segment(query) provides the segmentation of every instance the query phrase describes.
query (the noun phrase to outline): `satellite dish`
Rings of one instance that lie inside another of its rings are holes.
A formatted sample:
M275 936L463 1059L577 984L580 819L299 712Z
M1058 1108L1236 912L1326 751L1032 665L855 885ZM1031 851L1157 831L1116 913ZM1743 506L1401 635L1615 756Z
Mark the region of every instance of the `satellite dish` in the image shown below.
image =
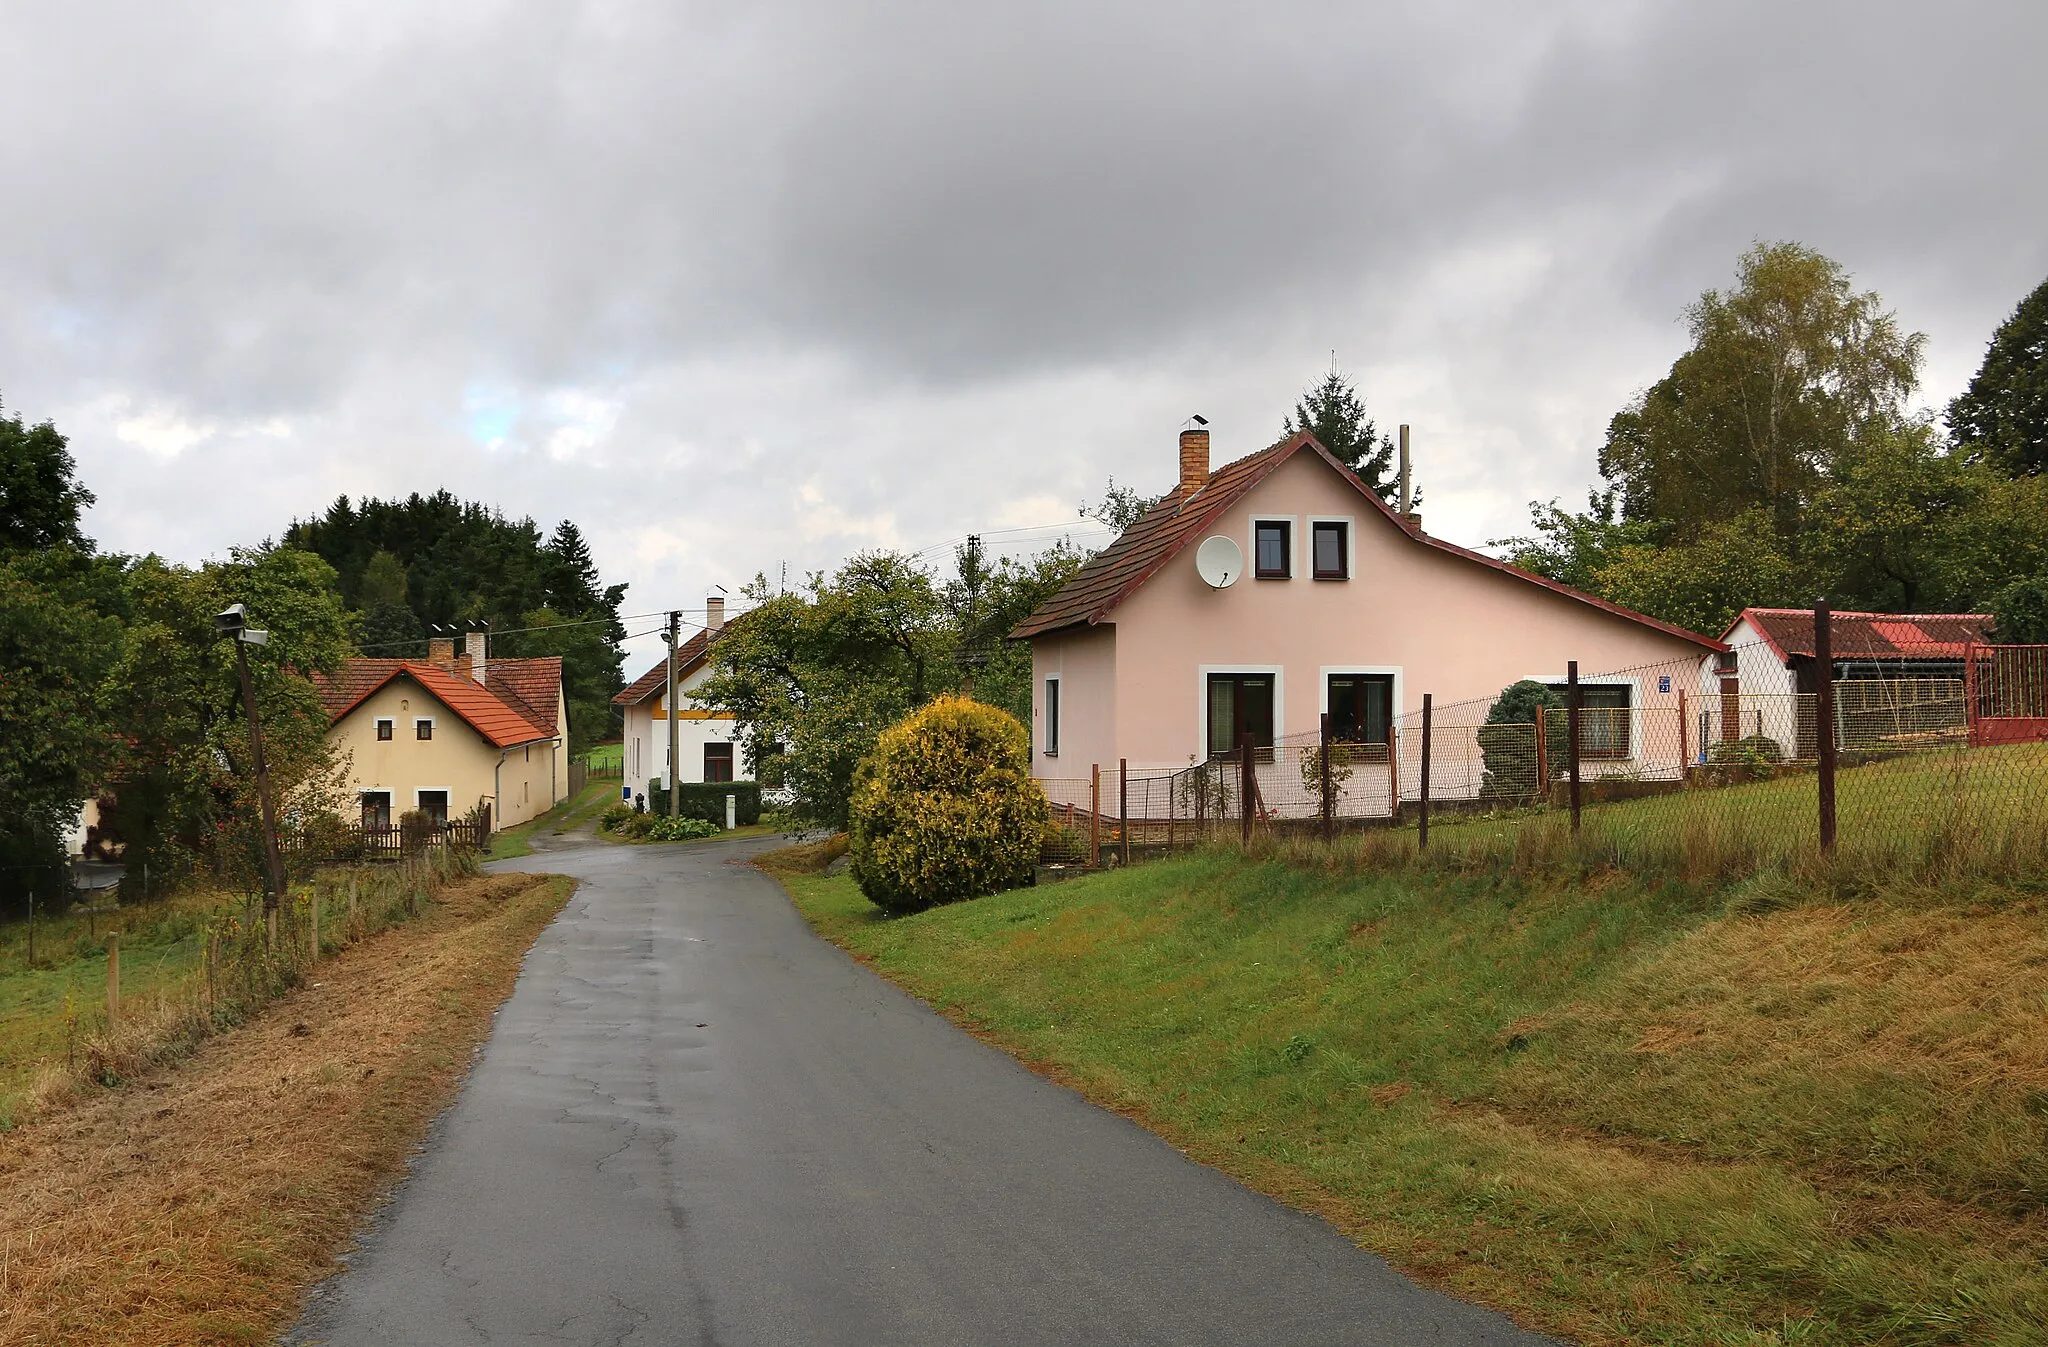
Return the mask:
M1205 583L1215 589L1226 589L1240 577L1243 567L1243 554L1236 540L1224 535L1212 535L1199 545L1195 559L1197 572Z

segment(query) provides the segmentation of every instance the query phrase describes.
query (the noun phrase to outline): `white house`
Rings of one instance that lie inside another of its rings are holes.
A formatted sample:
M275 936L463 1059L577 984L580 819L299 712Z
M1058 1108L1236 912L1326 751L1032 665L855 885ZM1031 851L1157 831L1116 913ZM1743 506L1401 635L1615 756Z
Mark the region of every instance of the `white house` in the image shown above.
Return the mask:
M695 704L692 692L710 676L709 649L724 634L724 598L715 595L708 599L706 627L681 644L676 650L676 671L681 709L676 719L681 783L733 781L738 777L742 753L736 723L730 714ZM668 780L669 709L666 703L668 660L662 658L612 700L623 709L623 782L627 794L645 794L652 779Z

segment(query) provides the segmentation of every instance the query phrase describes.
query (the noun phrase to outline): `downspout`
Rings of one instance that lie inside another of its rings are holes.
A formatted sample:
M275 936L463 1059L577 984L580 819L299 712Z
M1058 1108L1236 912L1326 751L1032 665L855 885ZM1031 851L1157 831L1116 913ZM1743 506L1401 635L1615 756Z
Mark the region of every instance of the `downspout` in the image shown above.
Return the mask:
M493 833L503 826L502 811L502 765L509 755L510 748L502 748L500 758L494 768L493 825Z

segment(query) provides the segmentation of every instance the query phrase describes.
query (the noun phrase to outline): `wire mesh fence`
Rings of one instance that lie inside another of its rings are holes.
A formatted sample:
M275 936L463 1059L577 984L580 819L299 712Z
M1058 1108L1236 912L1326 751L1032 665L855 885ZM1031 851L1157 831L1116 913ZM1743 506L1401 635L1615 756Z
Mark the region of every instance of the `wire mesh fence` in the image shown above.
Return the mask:
M2048 647L1891 642L1881 658L1834 659L1822 632L1811 654L1760 645L1658 665L1568 677L1564 685L1518 685L1490 698L1425 708L1391 718L1380 742L1350 742L1328 724L1171 770L1102 765L1085 778L1045 782L1055 821L1043 855L1047 865L1110 864L1255 832L1316 837L1386 829L1412 847L1449 848L1507 858L1593 849L1612 863L1726 873L1841 854L1892 867L2009 870L2048 863Z

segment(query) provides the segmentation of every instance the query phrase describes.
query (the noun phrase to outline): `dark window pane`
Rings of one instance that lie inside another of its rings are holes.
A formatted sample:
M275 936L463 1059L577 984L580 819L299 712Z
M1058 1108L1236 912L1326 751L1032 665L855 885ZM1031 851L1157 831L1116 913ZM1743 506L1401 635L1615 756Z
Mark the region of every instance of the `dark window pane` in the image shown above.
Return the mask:
M1610 761L1632 757L1632 688L1624 684L1580 684L1581 723L1580 732L1580 756L1582 760L1599 759ZM1556 684L1551 687L1569 705L1569 684Z
M394 723L389 720L378 720L376 724L376 738L381 741L388 741L394 738Z
M1333 738L1342 742L1365 744L1384 744L1388 742L1392 700L1392 679L1390 675L1332 675L1329 684L1329 704Z
M416 721L416 739L421 740L430 740L432 736L432 721L423 719Z
M722 783L734 780L734 763L733 746L728 743L706 743L703 750L704 764L703 780L710 783Z
M1256 558L1256 574L1262 578L1285 578L1289 576L1289 525L1283 521L1259 522L1255 527Z
M1060 679L1047 679L1045 685L1045 705L1044 752L1049 756L1057 756L1059 751L1060 723Z
M1320 578L1343 578L1346 574L1346 528L1342 522L1319 522L1314 525L1313 540L1313 573Z

